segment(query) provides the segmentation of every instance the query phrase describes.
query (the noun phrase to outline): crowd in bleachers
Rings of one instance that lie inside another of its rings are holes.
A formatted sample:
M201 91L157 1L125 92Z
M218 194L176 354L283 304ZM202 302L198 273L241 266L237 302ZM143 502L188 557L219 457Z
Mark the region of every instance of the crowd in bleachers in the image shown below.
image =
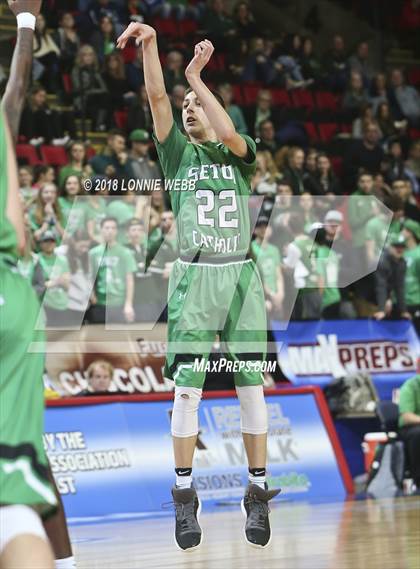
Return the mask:
M157 27L166 86L171 99L175 120L182 129L182 102L187 84L183 73L195 41L207 36L217 48L205 71L205 81L220 92L238 132L251 135L257 141L257 171L252 181L251 216L256 223L252 250L262 271L270 316L305 319L367 316L420 318L420 115L419 74L414 70L372 68L368 41L348 46L341 35L335 35L327 52L319 53L315 38L298 34L263 34L248 2L239 2L230 14L223 0L196 1L106 0L54 2L69 11L49 11L38 17L34 45L33 84L22 116L18 147L21 192L26 208L30 247L21 265L45 300L49 323L56 324L65 317L76 322L89 307L84 321L103 323L107 299L109 318L118 321L165 319L165 297L171 263L177 258L176 233L168 197L163 190L140 194L116 192L124 180L162 178L151 138L152 122L144 85L141 47L128 46L121 52L115 49L116 38L130 20L147 22ZM90 130L107 133L105 147L99 152L78 139L77 118ZM378 198L393 214L384 252L381 247L388 229L387 217L372 197ZM364 274L379 262L378 271L348 286L348 274ZM57 93L65 111L49 106L47 93ZM88 193L83 189L86 178L102 191ZM92 295L87 293L89 278L99 268ZM128 301L134 286L134 302Z

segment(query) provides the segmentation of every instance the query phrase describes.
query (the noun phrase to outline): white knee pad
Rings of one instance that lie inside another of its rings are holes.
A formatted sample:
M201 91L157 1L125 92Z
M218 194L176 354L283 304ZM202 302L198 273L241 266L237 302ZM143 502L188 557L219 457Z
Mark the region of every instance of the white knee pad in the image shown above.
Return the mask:
M48 542L46 534L39 515L30 507L25 505L12 505L10 506L4 506L0 507L0 554L13 539L21 535L26 534L37 536Z
M179 387L175 386L175 393L171 424L171 432L173 436L179 437L183 438L193 436L198 434L198 410L202 394L202 389L190 387Z
M257 435L262 434L266 434L268 430L268 422L267 409L264 397L263 386L261 385L257 385L253 386L249 386L235 387L240 404L241 410L241 429L243 433Z

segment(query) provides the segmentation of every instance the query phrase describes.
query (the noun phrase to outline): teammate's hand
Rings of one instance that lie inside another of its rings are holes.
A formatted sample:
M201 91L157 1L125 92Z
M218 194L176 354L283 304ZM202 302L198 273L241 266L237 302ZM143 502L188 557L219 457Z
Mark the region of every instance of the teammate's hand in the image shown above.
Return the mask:
M195 47L194 56L187 68L186 67L185 74L186 76L191 75L200 74L202 70L209 61L214 51L214 46L210 41L206 39L198 43Z
M117 48L124 49L130 37L135 38L135 44L138 46L141 42L149 40L156 37L156 31L150 26L145 24L132 22L126 29L118 38L116 44Z
M41 6L42 0L7 0L9 7L15 16L21 13L26 12L33 14L35 17L39 15Z

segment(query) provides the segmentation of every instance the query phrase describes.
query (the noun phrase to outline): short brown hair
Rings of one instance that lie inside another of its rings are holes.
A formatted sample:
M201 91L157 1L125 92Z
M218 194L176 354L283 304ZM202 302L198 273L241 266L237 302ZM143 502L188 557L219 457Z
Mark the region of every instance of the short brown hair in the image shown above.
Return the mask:
M211 89L210 90L213 95L221 105L225 110L225 103L223 98L219 92ZM185 91L184 98L190 93L195 91L190 87Z

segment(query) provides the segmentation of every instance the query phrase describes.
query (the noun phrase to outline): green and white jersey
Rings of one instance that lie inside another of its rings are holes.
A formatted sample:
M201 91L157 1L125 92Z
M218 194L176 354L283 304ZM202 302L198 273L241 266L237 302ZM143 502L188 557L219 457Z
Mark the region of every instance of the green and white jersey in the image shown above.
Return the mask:
M404 254L407 265L405 280L405 298L407 306L415 306L420 305L420 245L418 245L411 249L407 249Z
M317 246L316 252L317 258L317 266L318 274L323 278L324 284L324 288L322 298L322 308L324 308L340 301L341 297L338 287L339 261L340 262L338 255L335 251L324 245L320 246Z
M58 198L63 220L64 228L67 235L74 235L76 231L84 229L86 225L86 212L85 201L83 198L79 199L77 197L73 199L62 196Z
M255 142L248 136L242 135L248 147L248 156L245 160L233 154L222 142L209 142L198 144L189 142L174 123L168 136L163 143L155 142L161 166L166 179L165 185L167 189L171 186L170 195L172 208L176 219L180 255L192 258L200 250L202 255L222 257L241 256L245 257L250 247L250 226L248 204L248 199L250 192L250 181L256 166L255 158L256 150Z
M278 269L281 265L281 260L279 251L276 247L269 243L265 243L264 245L260 245L255 239L251 245L252 252L255 257L258 268L260 272L262 281L265 287L272 293L277 293L277 277Z
M5 121L3 113L0 109L0 256L4 256L8 257L12 260L16 260L18 256L17 245L17 238L15 230L13 226L8 219L6 215L7 207L8 181L7 138L6 140Z
M134 273L137 269L133 254L127 247L117 244L110 246L106 246L101 244L90 250L89 254L91 265L92 274L96 279L95 289L98 305L121 306L125 303L126 285L126 277L127 273Z

